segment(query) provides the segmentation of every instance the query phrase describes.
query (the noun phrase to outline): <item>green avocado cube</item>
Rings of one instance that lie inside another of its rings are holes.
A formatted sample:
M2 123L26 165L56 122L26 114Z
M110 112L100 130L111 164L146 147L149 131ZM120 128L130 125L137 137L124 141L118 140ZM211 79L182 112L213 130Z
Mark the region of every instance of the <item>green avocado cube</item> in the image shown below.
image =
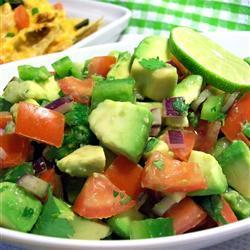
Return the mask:
M227 186L227 181L225 176L222 171L221 167L217 161L212 155L199 151L197 151L193 150L189 158L188 162L193 162L198 164L206 180L207 184L207 189L199 191L192 192L187 195L194 196L199 196L216 194L220 194L226 191L228 184Z
M241 219L247 218L250 217L250 201L247 200L241 195L236 191L231 189L227 192L223 194L223 196L229 204L232 209L235 213L238 218Z
M148 139L152 124L153 120L152 114L147 108L128 102L121 102L106 100L99 104L97 108L93 110L89 117L89 121L90 127L93 132L100 141L105 146L115 153L123 155L127 157L134 162L138 162L142 154Z
M218 157L218 161L220 164L225 175L226 175L229 185L232 187L246 198L250 198L250 151L247 145L242 141L233 141L233 143L226 148Z
M1 204L0 209L0 225L7 228L24 232L27 232L31 230L33 226L36 222L42 209L42 205L40 201L20 187L18 187L15 183L7 182L2 182L0 185L0 200Z
M57 165L60 170L74 177L85 177L90 176L95 172L103 172L105 167L105 156L103 148L100 146L86 145L78 149L61 159L61 160L57 161Z
M173 219L169 218L157 218L155 219L147 219L139 221L133 221L131 222L130 231L130 239L141 239L152 238L170 236L175 234L175 232L173 226Z
M123 238L128 239L130 238L130 226L132 221L135 221L142 220L144 217L139 211L134 208L131 209L118 215L114 216L108 220L108 225L111 227L112 231L118 235Z
M134 80L132 78L128 78L126 79L122 79L114 80L114 79L102 81L97 83L94 88L91 101L91 108L93 109L97 107L97 105L107 99L115 101L130 102L135 102L134 84L135 84Z

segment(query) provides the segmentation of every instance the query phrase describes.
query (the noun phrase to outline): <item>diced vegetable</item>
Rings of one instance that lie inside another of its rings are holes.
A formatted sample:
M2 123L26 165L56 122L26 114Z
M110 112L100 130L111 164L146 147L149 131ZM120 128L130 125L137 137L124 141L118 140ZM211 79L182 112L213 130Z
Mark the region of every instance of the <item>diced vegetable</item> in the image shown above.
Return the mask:
M200 94L197 99L193 101L191 106L194 111L197 111L198 107L204 102L208 99L207 98L211 95L211 93L209 89L204 89Z
M47 195L49 184L41 179L35 176L28 174L27 174L23 176L18 180L17 185L23 188L27 191L42 199Z
M9 112L0 112L0 128L4 129L8 123L9 122L13 120L12 114Z
M90 79L81 80L74 77L66 77L64 78L59 80L59 85L64 95L67 95L73 98L74 101L79 102L84 104L88 104L90 100L90 95L91 97L94 85L94 84L93 80L89 78Z
M12 104L8 102L8 101L1 97L0 98L0 112L9 112L12 105Z
M16 27L20 30L24 28L30 27L29 26L30 22L29 17L29 15L26 10L24 6L23 5L19 5L14 11L14 18L16 25Z
M233 92L235 93L230 94L232 93L226 95L224 100L224 104L221 110L223 112L227 112L231 107L239 95L241 93L237 92Z
M69 57L67 56L66 56L62 58L53 63L52 62L52 66L56 72L57 75L61 78L65 77L70 75L71 71L72 68L74 64L73 63Z
M46 170L47 170L47 162L46 162L44 157L39 157L39 158L34 160L32 164L36 174L38 174Z
M173 219L173 226L176 232L176 234L180 234L186 232L191 229L195 227L199 224L205 219L207 215L205 211L190 198L188 197L181 201L177 204L170 208L164 215L164 217L169 217Z
M237 101L235 103L228 112L225 120L224 125L221 129L222 131L225 135L230 141L239 139L243 141L249 146L250 146L250 141L242 132L242 124L243 124L250 121L250 92L247 92Z
M52 145L59 147L62 145L64 130L64 117L61 113L24 102L20 102L19 104L16 121L16 133L20 135Z
M157 218L155 219L147 219L139 221L133 221L131 222L130 231L130 239L141 239L152 238L170 236L175 234L173 227L173 223L172 219L167 218Z
M61 97L46 105L45 108L47 108L64 114L65 113L70 111L72 107L73 103L72 99L70 97L66 96L67 97Z
M0 153L0 158L1 162L0 169L3 168L14 167L23 163L26 161L30 152L30 143L28 139L23 137L16 134L6 134L4 135L0 135L0 149L2 153Z
M84 185L73 206L73 211L83 217L88 218L107 218L121 213L127 210L135 205L135 201L131 200L131 197L127 195L124 191L122 191L114 185L111 182L107 177L101 174L94 174L93 176L88 178Z
M22 66L18 66L18 70L20 79L24 80L32 80L38 82L43 82L47 80L48 80L51 75L45 66L38 67L34 67L29 65L20 65Z
M116 58L113 56L98 56L100 57L95 57L91 59L88 65L88 70L89 76L95 75L100 75L104 77L106 77L113 64L117 63L116 62Z
M139 165L131 161L125 157L123 156L118 156L107 169L105 172L105 176L117 187L121 190L125 191L125 193L133 198L135 198L142 192L141 183L141 179L143 168Z
M147 160L146 165L143 171L142 180L142 187L148 188L165 193L174 192L188 192L198 190L206 189L207 185L204 177L198 165L194 163L181 162L177 160L172 159L167 155L165 155L159 152L156 152Z
M163 117L177 117L181 116L186 112L188 111L188 105L185 104L185 101L183 97L173 97L163 100Z

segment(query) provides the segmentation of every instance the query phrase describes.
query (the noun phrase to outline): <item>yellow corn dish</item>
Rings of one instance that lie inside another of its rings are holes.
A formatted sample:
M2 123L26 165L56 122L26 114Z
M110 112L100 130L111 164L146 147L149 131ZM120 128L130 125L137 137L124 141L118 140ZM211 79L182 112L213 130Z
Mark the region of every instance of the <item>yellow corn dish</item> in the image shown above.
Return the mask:
M22 0L18 6L12 6L7 2L0 6L0 62L5 63L16 60L64 50L71 46L78 41L96 31L100 26L102 22L101 18L93 22L83 18L68 18L62 4L53 5L46 0Z

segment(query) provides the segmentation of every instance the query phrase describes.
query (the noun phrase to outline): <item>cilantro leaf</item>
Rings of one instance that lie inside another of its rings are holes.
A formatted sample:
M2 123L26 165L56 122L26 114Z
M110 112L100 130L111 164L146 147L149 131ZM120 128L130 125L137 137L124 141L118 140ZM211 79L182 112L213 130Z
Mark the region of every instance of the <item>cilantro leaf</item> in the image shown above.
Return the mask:
M180 97L178 98L176 98L173 103L173 108L177 111L182 114L187 112L189 108L189 105L187 104L185 104L185 102L184 98Z
M246 137L250 138L250 123L248 122L246 122L243 126L242 131L243 133Z
M155 70L163 68L167 66L165 62L161 61L158 57L156 58L144 59L144 58L139 61L139 62L142 66L143 68L148 70L155 71Z
M161 159L157 159L159 160L154 160L153 162L154 166L160 170L162 170L164 168L164 164L165 165L163 160Z
M151 138L147 143L147 144L144 151L146 153L152 151L154 147L158 144L159 140L155 138Z
M121 205L125 205L129 203L132 199L130 196L125 196L127 197L122 198L120 202Z
M198 125L199 120L197 115L193 112L189 112L188 115L188 119L190 123L193 128L196 128Z
M119 192L115 191L114 189L113 192L113 196L116 198L119 194Z
M48 195L48 199L43 208L42 212L39 217L37 222L32 230L32 233L42 235L58 237L64 238L68 238L74 234L74 230L72 226L70 224L67 219L63 218L60 217L61 213L55 201L55 199L52 194L51 189L49 189Z

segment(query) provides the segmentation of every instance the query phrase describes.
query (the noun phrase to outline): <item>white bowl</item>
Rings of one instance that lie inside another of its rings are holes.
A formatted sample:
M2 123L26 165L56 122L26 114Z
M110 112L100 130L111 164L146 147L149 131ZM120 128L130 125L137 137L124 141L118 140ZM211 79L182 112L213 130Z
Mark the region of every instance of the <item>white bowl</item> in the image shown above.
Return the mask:
M196 232L175 236L142 240L118 240L100 241L72 240L34 235L1 228L0 229L1 242L8 243L31 249L57 249L84 250L91 249L102 250L106 249L111 250L123 250L170 249L195 249L210 246L250 232L250 218L248 218L232 224ZM114 50L127 50L132 52L138 43L138 39L130 39L130 41L118 43L102 45L79 49L72 51L67 51L9 63L0 66L0 74L1 78L0 83L0 93L13 76L17 76L17 65L30 64L36 66L44 65L51 69L50 64L62 56L69 55L73 61L77 61L81 62L90 57L100 55L105 55ZM230 33L208 33L209 37L224 45L233 52L242 57L249 56L249 43L250 34L242 32Z
M69 48L67 50L89 46L106 43L115 42L119 39L119 37L123 30L127 27L129 20L131 16L131 12L126 8L108 3L98 2L90 0L49 0L49 2L54 3L61 2L65 8L66 12L69 17L85 18L89 18L91 22L94 21L102 17L103 17L103 25L95 32L79 41Z

